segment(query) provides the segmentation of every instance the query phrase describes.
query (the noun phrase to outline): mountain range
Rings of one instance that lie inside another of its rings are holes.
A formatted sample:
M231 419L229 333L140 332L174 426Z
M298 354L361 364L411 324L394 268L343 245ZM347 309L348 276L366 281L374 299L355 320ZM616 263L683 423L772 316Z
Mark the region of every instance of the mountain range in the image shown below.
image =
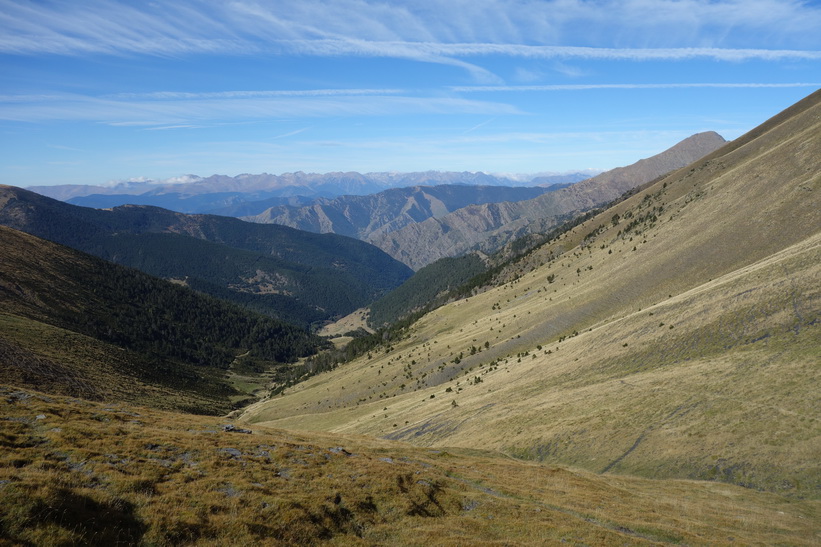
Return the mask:
M187 176L180 181L166 184L131 183L108 188L83 186L37 187L31 189L85 207L110 208L126 204L153 205L185 213L205 212L238 217L257 223L277 224L317 233L335 233L370 242L415 270L443 257L458 256L471 250L495 251L514 239L530 234L546 232L571 216L608 202L624 193L701 157L726 142L716 132L707 132L691 136L668 150L629 166L615 169L590 178L583 172L531 177L523 179L469 172L373 173L346 173L224 176L216 175L206 178Z
M366 241L377 240L383 235L431 218L438 218L454 211L471 205L529 200L548 192L568 186L568 184L555 184L549 187L522 187L455 185L417 186L392 189L365 196L342 196L332 199L317 199L306 205L281 205L269 208L260 214L242 217L250 222L278 224L317 233L333 233L345 235Z
M665 151L629 166L614 169L579 182L527 188L514 188L471 186L418 186L389 190L366 196L343 196L332 199L316 199L306 204L283 204L271 207L259 214L242 217L252 222L280 224L318 233L337 233L368 241L416 270L440 258L458 256L471 250L496 251L512 240L526 235L546 232L568 218L617 198L627 191L692 162L727 142L714 131L694 135Z
M78 205L97 208L107 208L128 204L152 205L186 213L210 213L231 216L257 215L271 206L303 204L320 197L333 198L342 195L367 195L398 187L449 185L488 186L550 186L556 184L567 184L583 180L596 173L590 170L560 174L540 174L525 177L487 174L480 172L445 172L433 171L409 173L379 173L335 172L322 174L297 172L279 175L261 174L243 174L233 177L222 175L204 177L188 175L164 181L142 181L124 182L109 186L77 185L31 186L29 190Z

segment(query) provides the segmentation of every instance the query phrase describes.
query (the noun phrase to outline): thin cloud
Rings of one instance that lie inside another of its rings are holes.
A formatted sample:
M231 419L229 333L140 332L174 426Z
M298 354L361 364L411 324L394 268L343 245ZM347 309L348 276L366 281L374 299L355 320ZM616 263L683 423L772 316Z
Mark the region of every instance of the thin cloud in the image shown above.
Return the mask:
M308 126L310 127L306 127L299 129L295 130L282 134L274 136L273 139L281 139L297 135L302 133L312 128L312 126Z
M147 131L160 131L165 130L188 129L197 129L205 127L201 125L187 124L179 124L177 125L160 126L154 127L146 128Z
M35 122L52 120L99 122L121 126L178 126L230 120L262 120L282 118L352 115L374 116L404 114L447 114L462 113L487 115L522 114L517 107L504 103L445 97L420 97L393 95L266 96L212 98L207 94L193 94L186 98L179 96L162 99L94 97L78 95L67 95L44 100L38 95L28 102L17 96L14 101L0 102L0 120Z
M342 146L350 148L391 149L399 150L417 147L428 149L451 150L454 145L466 145L471 146L479 144L497 145L515 143L545 144L549 145L570 140L583 140L605 142L626 142L645 139L667 140L676 139L680 140L694 133L688 130L642 130L583 131L515 132L492 133L481 135L461 134L438 137L403 137L399 139L328 141L304 141L303 145L327 145Z
M769 61L786 60L821 60L821 51L793 50L698 48L611 48L564 46L537 46L516 44L464 43L453 44L410 42L358 42L334 40L285 41L280 43L293 53L321 56L345 56L350 55L380 57L412 58L420 60L463 57L499 56L529 59L570 59L634 61L708 59L727 61L765 60Z
M246 99L280 97L317 97L340 96L383 95L394 95L408 92L400 89L316 89L314 90L269 90L247 91L197 92L176 92L164 91L145 93L120 93L106 96L107 98L118 99L176 100L229 99Z
M488 120L487 120L476 125L468 129L462 133L464 135L472 132L494 121L497 118L492 118Z
M805 83L670 83L648 84L568 84L544 85L496 86L450 86L450 90L456 92L526 92L533 91L571 91L617 89L665 89L688 88L776 88L821 87L821 83Z
M84 152L84 150L79 148L56 144L49 144L48 147L54 149L75 152Z
M140 127L157 126L162 125L163 122L156 120L143 120L139 121L112 121L106 122L106 124L115 127Z
M354 55L416 59L423 62L453 64L487 78L491 75L462 58L477 55L501 55L530 58L663 59L710 57L723 60L750 59L819 58L821 11L817 5L791 0L605 0L594 2L574 0L533 1L529 0L456 0L444 3L437 0L396 1L390 4L365 0L341 0L331 3L318 0L306 0L297 3L236 1L228 3L212 3L196 0L167 3L110 2L97 0L45 4L0 0L0 52L10 54L140 54L170 56L197 54L253 54ZM759 47L766 35L767 50Z

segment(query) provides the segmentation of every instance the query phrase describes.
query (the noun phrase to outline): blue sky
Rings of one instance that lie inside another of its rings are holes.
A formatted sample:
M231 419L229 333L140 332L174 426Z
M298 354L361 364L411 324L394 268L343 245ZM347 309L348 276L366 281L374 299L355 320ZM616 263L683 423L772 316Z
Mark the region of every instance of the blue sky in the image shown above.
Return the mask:
M124 1L0 1L0 183L22 186L49 184L103 184L111 181L172 178L191 173L196 175L287 172L464 170L497 173L528 173L613 168L656 153L694 133L713 129L731 140L821 87L821 7L818 2L779 0L419 0L397 1L348 0Z

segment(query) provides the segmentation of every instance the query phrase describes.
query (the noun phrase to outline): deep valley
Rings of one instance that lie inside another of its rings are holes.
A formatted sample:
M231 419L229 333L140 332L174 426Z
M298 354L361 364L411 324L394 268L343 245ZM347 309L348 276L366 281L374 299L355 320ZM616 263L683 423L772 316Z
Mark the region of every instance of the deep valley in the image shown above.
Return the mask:
M478 183L470 188L413 183L398 189L278 205L255 223L225 216L183 213L143 204L100 209L74 205L10 185L0 190L0 545L278 545L818 545L821 540L821 111L820 90L731 142L705 132L637 164L552 188L502 188ZM351 188L371 183L353 176Z

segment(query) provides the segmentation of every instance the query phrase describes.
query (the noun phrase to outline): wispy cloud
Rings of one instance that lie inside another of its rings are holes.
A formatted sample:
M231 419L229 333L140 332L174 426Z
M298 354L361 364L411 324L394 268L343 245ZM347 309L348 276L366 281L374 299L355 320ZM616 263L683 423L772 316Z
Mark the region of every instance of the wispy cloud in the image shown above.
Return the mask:
M298 150L302 162L306 161L322 170L339 170L378 171L395 169L406 170L418 169L418 158L425 157L428 166L451 170L478 170L493 171L488 166L500 162L519 172L534 172L549 169L578 170L580 165L608 168L629 163L613 161L614 150L628 148L634 161L659 150L660 142L671 146L694 132L686 130L619 130L608 131L507 132L479 135L471 134L392 138L300 141ZM267 142L254 145L243 145L243 150L252 149L257 155L283 154ZM299 170L300 162L294 162L288 157L282 157L281 168ZM386 157L391 159L389 163L383 162ZM287 154L296 155L292 149Z
M202 128L202 125L186 124L180 124L176 125L172 125L151 127L146 128L146 130L151 131L173 130L182 129L195 129Z
M407 58L422 60L437 60L469 57L497 56L530 59L570 59L634 61L706 59L725 61L765 60L770 61L790 59L801 60L821 60L821 51L782 49L743 49L700 47L670 48L626 48L559 46L540 46L516 44L469 43L391 42L371 42L340 40L302 40L279 43L292 53L321 56L361 56Z
M487 115L518 114L523 113L516 107L505 103L473 100L455 97L419 97L403 95L358 94L350 95L322 94L314 96L268 94L243 96L227 93L173 93L169 95L158 93L98 97L79 95L43 96L12 96L6 101L0 100L0 119L17 121L36 122L55 120L98 122L121 126L137 126L163 128L177 128L207 122L262 120L281 118L357 115L372 116L407 114L447 114L462 113Z
M282 134L274 136L273 139L281 139L297 135L309 130L312 127L308 126L310 127L306 127L295 130Z
M79 152L84 151L81 149L76 147L72 147L64 145L56 144L49 144L48 147L53 149L67 151L75 152Z
M494 121L495 117L475 125L472 127L463 132L462 134L467 134L477 130L478 129Z
M256 54L351 55L406 58L458 66L486 78L491 75L463 57L483 55L502 55L531 58L668 59L707 57L723 60L805 58L818 59L821 46L821 6L795 0L556 0L545 1L523 0L410 0L387 3L368 0L273 2L240 0L222 3L191 0L169 3L140 3L91 0L80 2L38 3L0 0L0 52L10 54L39 54L82 55L91 53L168 55L207 54Z
M396 89L315 89L313 90L265 90L243 91L199 92L179 92L163 91L144 93L120 93L107 96L107 98L118 99L174 100L233 99L248 99L286 97L319 97L375 95L395 95L408 92L406 90Z
M542 91L569 91L592 90L625 89L646 89L709 88L776 88L821 87L821 83L807 83L803 82L787 83L706 83L643 83L633 84L629 83L621 84L572 84L538 85L500 86L452 86L448 89L457 92L519 92Z
M39 174L50 153L59 161L71 151L45 148L40 137L54 128L53 135L71 134L77 157L89 158L87 165L107 164L104 180L129 171L142 175L149 164L155 173L269 169L361 168L359 161L389 169L428 167L518 169L527 164L543 170L546 154L566 165L571 154L590 154L599 140L641 140L641 136L559 133L563 130L666 128L700 131L706 119L724 118L733 131L754 126L756 112L773 112L795 100L803 89L768 93L718 93L721 104L702 101L695 116L663 101L648 102L637 92L616 93L620 104L591 103L583 90L654 89L751 88L815 88L821 59L821 3L802 0L415 0L177 0L171 2L120 0L0 0L0 124L7 139L0 148L0 172L30 155L30 172ZM651 134L642 149L651 149L663 139ZM660 83L676 72L683 83ZM67 177L58 169L47 174L57 180ZM548 98L527 92L556 92ZM258 149L248 144L254 139L265 143ZM606 156L590 165L611 163ZM206 146L214 137L226 142Z

